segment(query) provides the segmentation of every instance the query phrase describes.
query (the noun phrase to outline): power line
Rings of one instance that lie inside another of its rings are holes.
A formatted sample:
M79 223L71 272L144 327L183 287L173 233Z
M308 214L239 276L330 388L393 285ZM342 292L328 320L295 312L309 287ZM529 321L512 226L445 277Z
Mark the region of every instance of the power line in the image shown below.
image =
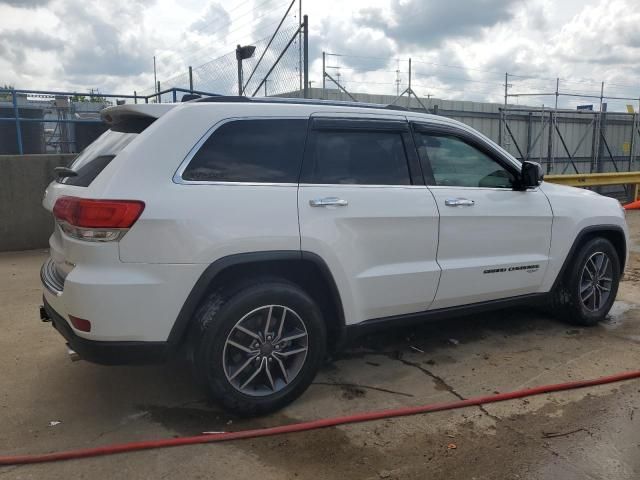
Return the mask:
M226 27L230 26L240 18L252 13L258 8L268 3L275 1L276 0L265 0L255 7L251 7L248 11L237 17L225 23L223 23L215 30L214 34ZM173 48L171 50L167 49L160 50L160 53L156 55L158 56L165 54L175 54L177 49ZM201 30L207 31L207 27L211 25L216 22L221 22L221 19L214 19L207 23ZM248 4L249 3L241 3L234 8L229 10L225 10L228 14ZM183 39L178 49L186 45L187 41L186 39Z
M251 22L247 22L235 28L226 34L229 35L240 30L248 27L251 23L256 22L272 12L268 11L257 17ZM188 56L182 58L183 62L186 64L194 58L200 53L205 50L210 48L210 45L205 45L192 52L190 52ZM275 19L275 21L266 25L261 28L261 32L274 26L280 21ZM235 45L241 38L236 36L236 39L232 41L230 40L226 40L225 43L231 46ZM275 7L276 8L289 3L288 1L282 2ZM219 47L215 52L219 52L221 47ZM215 36L215 32L213 34L209 36Z
M247 22L242 23L235 28L227 32L227 40L225 40L225 44L230 45L234 45L239 41L245 40L245 36L243 34L242 38L238 37L232 41L228 39L229 35L240 30L245 29L256 23L270 13L272 10L268 10ZM189 53L188 55L175 59L184 65L188 65L190 63L202 52L211 48L211 44L206 44ZM259 34L275 25L279 21L276 21L260 27ZM178 49L168 53L171 56L178 57L179 53ZM223 29L218 29L218 30L211 32L208 36L213 37ZM280 2L272 8L277 8L289 2ZM221 46L212 51L214 55L221 51ZM273 0L266 0L258 6L275 1ZM186 46L186 40L181 44ZM229 23L233 24L234 22Z

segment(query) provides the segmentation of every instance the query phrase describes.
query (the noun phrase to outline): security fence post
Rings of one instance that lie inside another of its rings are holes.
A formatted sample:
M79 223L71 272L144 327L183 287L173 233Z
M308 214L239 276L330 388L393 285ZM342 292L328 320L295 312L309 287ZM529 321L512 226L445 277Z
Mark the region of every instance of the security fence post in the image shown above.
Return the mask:
M22 155L24 154L23 147L22 137L21 132L21 125L20 121L18 105L17 100L17 94L15 88L12 91L12 100L15 120L16 132L16 136L18 149L18 153Z

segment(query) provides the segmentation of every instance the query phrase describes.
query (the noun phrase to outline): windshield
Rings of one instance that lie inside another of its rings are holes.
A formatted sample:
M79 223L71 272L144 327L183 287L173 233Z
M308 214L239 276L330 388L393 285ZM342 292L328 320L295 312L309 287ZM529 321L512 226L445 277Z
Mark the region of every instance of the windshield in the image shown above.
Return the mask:
M107 130L91 144L83 150L73 162L69 168L77 173L77 176L72 176L60 178L57 181L64 184L87 187L110 162L113 158L125 148L137 135L137 133L122 133L111 130Z

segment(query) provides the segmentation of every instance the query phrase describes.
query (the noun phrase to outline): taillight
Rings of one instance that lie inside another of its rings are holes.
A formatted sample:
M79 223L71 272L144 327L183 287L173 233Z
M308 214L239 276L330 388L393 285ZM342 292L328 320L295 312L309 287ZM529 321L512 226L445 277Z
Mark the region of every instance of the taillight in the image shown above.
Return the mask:
M69 318L73 326L78 330L85 332L90 332L91 330L91 322L88 320L69 315Z
M112 241L121 238L140 216L145 206L144 202L133 200L99 200L65 196L59 198L54 205L53 214L64 232L75 238L91 241Z

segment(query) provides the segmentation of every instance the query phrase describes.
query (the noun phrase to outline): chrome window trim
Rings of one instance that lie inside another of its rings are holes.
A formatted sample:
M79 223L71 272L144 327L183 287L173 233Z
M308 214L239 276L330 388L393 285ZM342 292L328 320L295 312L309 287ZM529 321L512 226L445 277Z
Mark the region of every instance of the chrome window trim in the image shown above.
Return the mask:
M174 183L186 185L207 185L230 186L255 186L278 187L296 187L299 185L296 183L284 183L262 182L243 182L221 181L208 181L202 180L194 181L184 180L176 181L174 177Z
M226 118L215 123L211 126L189 151L178 167L172 178L173 183L181 185L233 185L256 186L297 186L297 183L250 182L214 181L199 180L195 181L191 180L183 180L182 175L193 158L203 145L215 131L223 125L232 121L251 120L309 120L309 115L289 116L253 116L231 117Z
M346 187L355 188L353 187L364 188L383 188L406 189L427 189L427 185L398 185L376 184L337 184L339 183L332 184L300 183L299 186L302 187L321 187L325 188Z
M444 185L429 185L428 188L431 189L454 189L458 190L461 189L466 190L501 191L514 192L533 191L537 191L539 187L532 187L525 190L518 190L511 187L472 187L466 186Z

